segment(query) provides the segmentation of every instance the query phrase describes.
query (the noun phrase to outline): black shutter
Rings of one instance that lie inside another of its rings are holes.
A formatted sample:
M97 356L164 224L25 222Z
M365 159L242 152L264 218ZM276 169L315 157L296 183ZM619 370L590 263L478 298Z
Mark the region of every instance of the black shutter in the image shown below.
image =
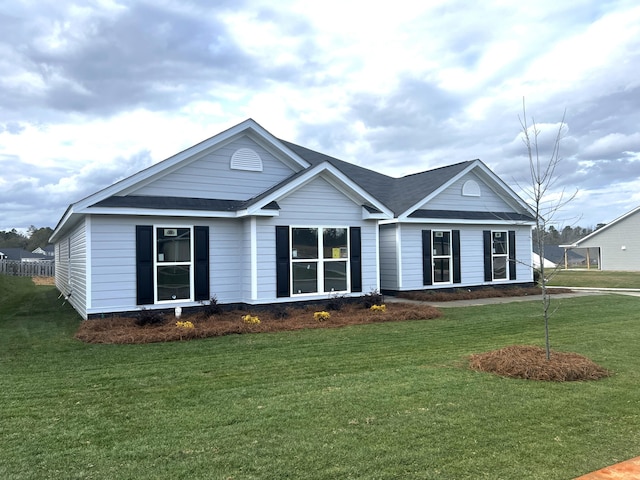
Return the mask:
M453 267L453 283L461 283L461 267L460 244L460 230L452 230L452 245Z
M194 297L197 301L210 299L210 278L209 255L209 226L194 226Z
M136 226L136 301L138 305L154 304L153 266L153 226Z
M484 276L485 282L491 282L493 278L492 269L492 242L491 231L483 231L484 257Z
M433 283L432 266L433 262L432 257L431 234L431 230L422 230L422 240L423 274L423 285L432 285Z
M351 286L351 292L362 292L362 272L361 249L361 227L350 227L350 264Z
M277 297L290 297L290 267L289 244L289 226L276 226L276 293Z
M516 280L516 266L517 268L516 259L516 240L515 231L510 230L508 233L508 243L509 255L508 253L509 261L509 276L510 280Z

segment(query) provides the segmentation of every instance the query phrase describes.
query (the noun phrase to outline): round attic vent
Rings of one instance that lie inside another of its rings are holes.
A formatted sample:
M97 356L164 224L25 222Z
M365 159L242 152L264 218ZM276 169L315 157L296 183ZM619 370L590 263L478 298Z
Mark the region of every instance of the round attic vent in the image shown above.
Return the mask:
M462 191L462 196L473 196L480 197L481 193L479 185L476 181L472 180L468 180L463 184Z
M230 167L231 169L252 171L262 171L263 167L261 158L258 153L251 149L247 148L240 148L234 152L231 158Z

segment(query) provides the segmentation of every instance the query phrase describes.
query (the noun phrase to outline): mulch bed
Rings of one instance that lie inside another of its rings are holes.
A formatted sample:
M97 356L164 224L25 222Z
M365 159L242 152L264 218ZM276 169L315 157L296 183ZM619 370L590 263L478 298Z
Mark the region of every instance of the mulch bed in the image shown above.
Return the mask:
M235 334L258 333L286 331L315 328L333 328L354 325L407 320L420 320L437 318L443 315L437 308L426 305L404 304L389 304L384 311L373 311L360 305L345 305L337 311L329 311L331 317L322 321L314 320L314 313L323 309L318 307L290 308L272 312L231 311L209 316L202 314L183 316L180 321L191 321L194 328L185 328L176 325L177 320L172 314L156 324L140 326L139 319L133 318L118 317L90 320L82 322L75 338L87 343L120 344L131 344L175 341ZM257 316L260 320L260 324L251 324L243 321L243 317L248 314Z
M574 353L566 353L551 351L550 359L546 360L546 352L544 348L526 345L513 345L494 351L471 355L469 361L470 368L479 371L497 374L505 377L558 382L569 381L597 380L611 375L612 373L596 364L584 356Z
M496 288L489 287L472 290L462 289L457 289L454 291L428 291L402 292L398 294L398 297L413 300L429 302L442 302L458 300L471 300L485 298L494 298L541 295L541 288L537 287L516 287ZM571 289L559 288L548 289L548 294L571 293Z

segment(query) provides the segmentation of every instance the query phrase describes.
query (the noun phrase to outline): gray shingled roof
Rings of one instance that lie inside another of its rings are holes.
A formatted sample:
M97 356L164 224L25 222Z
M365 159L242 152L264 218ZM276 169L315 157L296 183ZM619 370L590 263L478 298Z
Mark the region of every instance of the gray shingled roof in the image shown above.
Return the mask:
M388 207L397 215L402 213L432 193L438 188L469 166L473 161L467 161L398 178L391 177L335 158L280 139L280 141L286 146L312 165L316 165L322 162L329 162L341 171L354 182Z
M452 179L476 160L467 161L397 178L391 177L284 140L279 139L282 144L313 166L326 162L338 169L352 181L391 210L396 216L402 214ZM251 205L289 183L299 176L304 174L306 169L293 174L254 198L245 201L235 200L148 196L113 196L99 202L93 206L102 207L146 208L153 209L182 209L212 211L238 211ZM454 215L458 218L467 218L470 212L453 212L439 213L435 211L419 210L410 215L415 218L447 218ZM499 213L487 214L491 216L483 219L501 218L513 220L531 220L522 215ZM264 208L279 208L277 204L270 205Z

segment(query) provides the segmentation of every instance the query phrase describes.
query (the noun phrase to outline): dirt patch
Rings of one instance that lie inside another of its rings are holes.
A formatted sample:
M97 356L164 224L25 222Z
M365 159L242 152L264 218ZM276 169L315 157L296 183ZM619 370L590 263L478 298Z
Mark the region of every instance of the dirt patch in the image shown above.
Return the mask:
M398 294L398 297L413 300L429 302L442 302L460 300L471 300L485 298L496 298L541 295L541 289L538 287L512 287L508 288L483 288L475 290L462 289L458 289L454 291L430 291L402 292ZM556 288L548 290L548 294L571 293L571 289Z
M438 309L427 305L389 304L382 310L371 310L359 305L347 305L336 311L329 311L330 316L326 319L316 319L315 313L324 310L318 307L290 308L266 312L232 311L209 316L202 314L182 316L181 322L191 322L193 327L184 324L176 325L178 321L172 314L155 324L140 326L140 319L117 317L84 321L75 336L80 341L91 343L125 344L163 342L236 334L272 332L316 328L335 328L344 326L395 321L433 319L442 315ZM248 315L259 318L259 323L250 323L242 319Z
M548 381L572 381L595 380L610 376L612 373L583 356L575 353L566 353L551 351L550 360L546 360L546 351L542 347L523 345L515 345L489 352L471 355L469 361L469 366L474 370L491 373L506 377Z
M45 285L49 286L51 285L55 285L55 279L54 277L50 277L36 276L37 277L32 277L32 280L35 285Z

